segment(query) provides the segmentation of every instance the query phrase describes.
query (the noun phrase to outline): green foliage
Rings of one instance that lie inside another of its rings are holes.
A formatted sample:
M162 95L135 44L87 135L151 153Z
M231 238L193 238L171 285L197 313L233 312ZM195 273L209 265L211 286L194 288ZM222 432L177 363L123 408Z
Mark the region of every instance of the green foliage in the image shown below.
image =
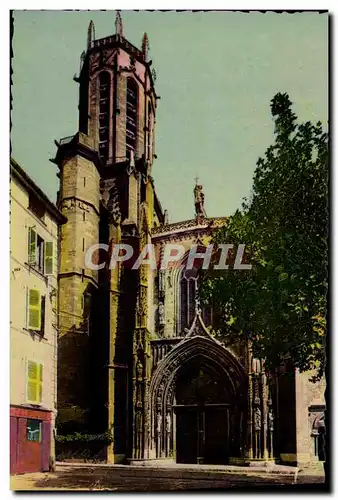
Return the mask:
M216 334L223 339L234 340L246 339L252 341L254 354L265 359L268 367L274 367L286 356L290 356L296 366L302 371L317 368L319 378L324 369L325 351L327 272L328 252L327 248L328 228L328 137L319 121L315 126L309 122L297 124L288 95L278 93L271 102L271 112L275 122L275 142L257 162L250 201L244 200L242 208L229 218L228 225L218 231L214 239L217 244L231 243L235 245L242 243L246 245L246 260L252 264L252 271L232 270L205 273L202 281L201 294L205 302L212 302L216 312L215 323Z

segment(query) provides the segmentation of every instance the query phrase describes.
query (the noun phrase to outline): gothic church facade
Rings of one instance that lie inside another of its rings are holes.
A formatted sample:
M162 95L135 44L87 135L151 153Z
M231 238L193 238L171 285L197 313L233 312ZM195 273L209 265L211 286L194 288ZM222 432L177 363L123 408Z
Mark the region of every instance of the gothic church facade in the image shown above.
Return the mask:
M284 463L308 463L318 459L318 437L323 413L323 386L309 386L306 378L285 367L267 378L262 361L253 359L249 345L224 346L212 336L212 311L201 307L197 300L197 273L184 271L184 266L161 271L144 264L137 270L120 266L95 270L86 265L86 249L100 242L111 246L117 243L130 244L138 252L151 242L160 256L166 243L181 243L188 252L191 247L202 248L209 242L215 229L226 223L226 217L208 218L198 197L200 186L196 186L196 215L190 220L169 224L156 193L151 172L155 154L156 111L159 101L155 88L155 74L148 56L148 37L145 33L139 50L124 38L121 16L117 14L115 35L96 40L93 22L89 24L87 49L81 56L80 74L75 78L79 85L79 131L73 136L56 141L57 151L54 161L59 166L60 188L57 205L68 220L61 228L59 284L58 416L65 432L82 431L93 433L111 430L114 440L107 448L106 460L111 463L153 460L174 460L185 463L241 463L278 460Z

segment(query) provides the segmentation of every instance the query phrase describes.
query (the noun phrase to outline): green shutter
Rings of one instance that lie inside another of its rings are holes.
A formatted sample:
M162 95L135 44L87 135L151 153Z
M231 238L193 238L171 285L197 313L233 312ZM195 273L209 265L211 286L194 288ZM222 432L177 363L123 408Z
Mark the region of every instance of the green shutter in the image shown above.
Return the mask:
M46 242L45 245L45 274L48 275L52 275L53 273L53 267L54 253L53 242Z
M40 291L33 289L29 289L29 309L28 328L32 330L37 330L37 331L41 330L41 308Z
M29 228L28 237L28 263L31 264L35 264L36 262L36 258L37 238L37 234L35 230L31 227Z
M43 365L33 361L28 361L27 376L27 398L29 401L38 403L42 402L42 396L43 374Z
M36 362L32 361L28 361L28 365L27 390L27 396L28 400L34 402L38 402L38 395L37 391L38 387L37 381L38 373L38 365Z

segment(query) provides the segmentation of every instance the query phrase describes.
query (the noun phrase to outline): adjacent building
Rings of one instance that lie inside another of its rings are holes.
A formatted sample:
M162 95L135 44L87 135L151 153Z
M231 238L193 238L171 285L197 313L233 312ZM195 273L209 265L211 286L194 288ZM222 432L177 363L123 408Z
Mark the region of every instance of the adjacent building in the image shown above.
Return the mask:
M54 447L53 430L55 425L57 380L58 295L58 233L60 224L66 223L66 219L19 165L11 158L10 167L10 239L10 365L10 413L11 473L18 473L49 470L54 460Z

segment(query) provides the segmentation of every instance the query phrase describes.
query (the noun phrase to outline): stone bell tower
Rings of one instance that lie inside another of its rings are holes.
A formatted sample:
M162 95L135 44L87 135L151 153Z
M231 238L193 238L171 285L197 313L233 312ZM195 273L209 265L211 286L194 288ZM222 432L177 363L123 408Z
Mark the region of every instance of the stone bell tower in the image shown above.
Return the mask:
M100 159L104 166L110 166L115 163L119 163L132 155L135 159L143 157L150 167L154 156L154 137L156 106L156 96L154 88L154 80L155 72L150 70L152 62L148 60L149 45L147 33L143 35L141 51L124 38L121 15L117 12L115 26L116 34L96 41L94 23L90 22L88 30L87 51L82 53L80 65L80 76L73 78L80 84L79 121L79 131L92 138L94 147L99 153Z
M149 380L149 323L148 304L152 291L152 277L148 268L135 271L117 266L111 270L107 265L102 269L91 269L86 261L87 250L93 245L104 242L111 250L113 243L130 243L137 250L150 240L150 232L156 218L156 224L163 222L163 214L155 193L153 181L150 175L155 153L155 130L157 97L154 89L155 71L151 71L152 62L148 60L149 45L147 33L143 35L141 51L124 38L121 14L116 12L115 34L99 39L95 39L95 28L92 20L88 26L87 49L81 54L79 75L73 78L79 85L79 130L74 136L56 141L58 150L54 161L60 169L60 188L57 205L69 221L61 229L59 289L60 322L58 384L58 408L60 420L65 429L77 428L92 432L113 431L113 443L108 448L108 461L117 462L132 456L143 457L147 439L147 388ZM95 253L92 259L95 263L102 262L102 254ZM104 258L109 262L109 252Z

